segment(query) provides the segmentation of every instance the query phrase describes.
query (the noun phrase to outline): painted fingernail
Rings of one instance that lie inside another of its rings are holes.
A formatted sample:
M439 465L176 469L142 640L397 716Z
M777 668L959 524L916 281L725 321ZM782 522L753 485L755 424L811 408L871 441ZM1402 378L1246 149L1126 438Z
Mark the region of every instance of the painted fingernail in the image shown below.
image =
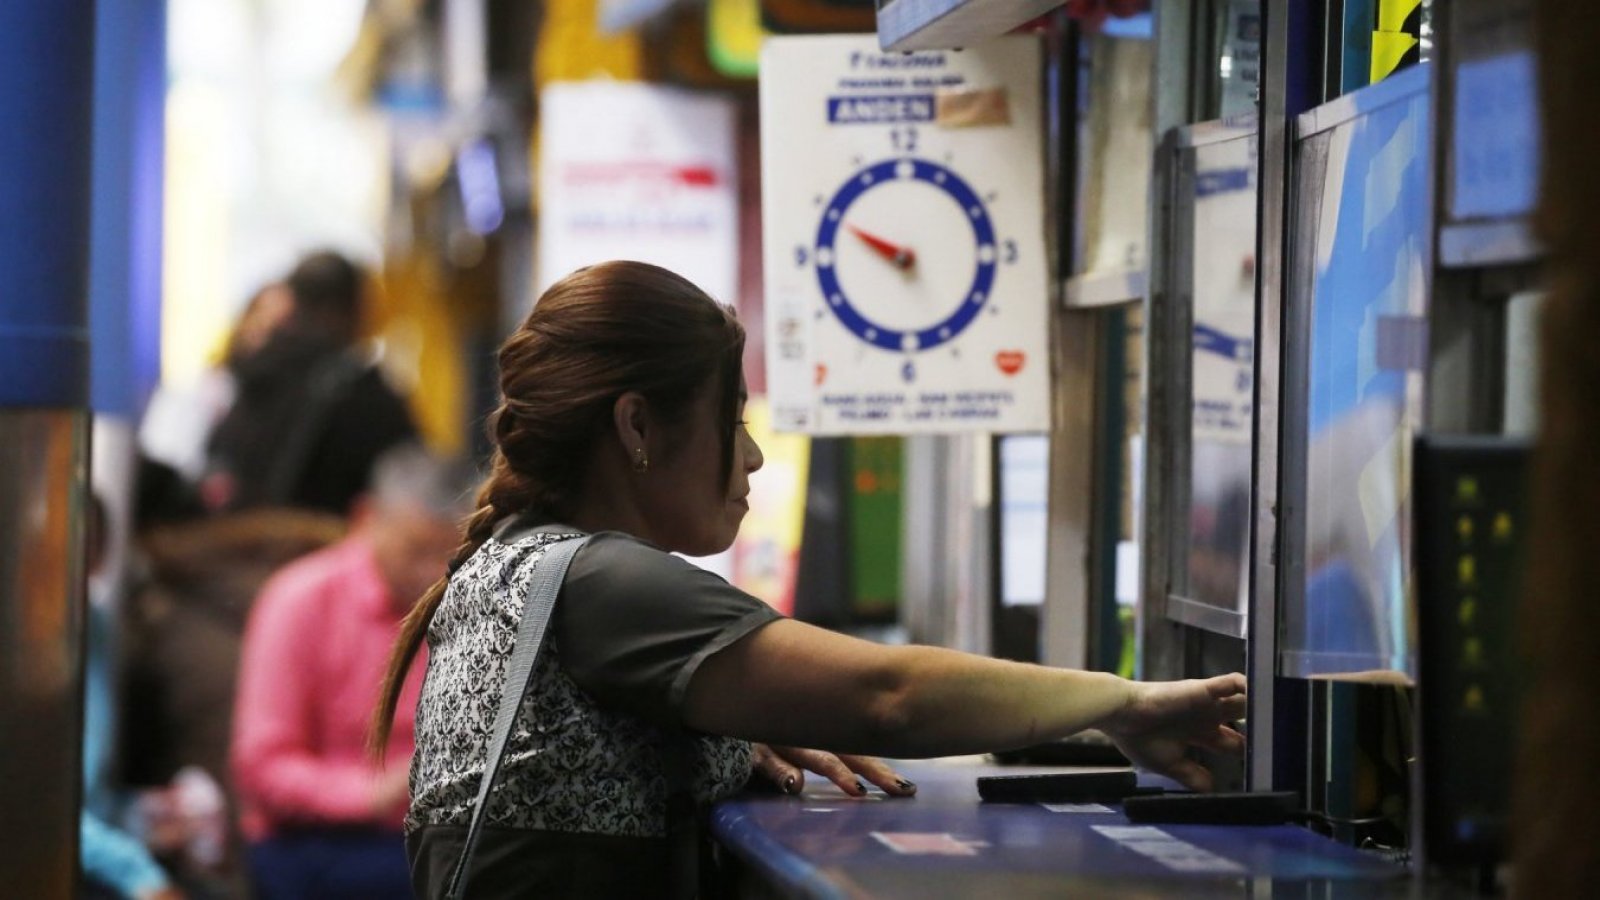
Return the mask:
M859 778L856 782L857 793L864 796L867 792L867 787Z
M916 785L912 782L903 778L896 780L897 787L904 791L916 791Z
M783 790L787 793L792 794L796 793L797 785L797 778L792 774L785 777L782 783Z

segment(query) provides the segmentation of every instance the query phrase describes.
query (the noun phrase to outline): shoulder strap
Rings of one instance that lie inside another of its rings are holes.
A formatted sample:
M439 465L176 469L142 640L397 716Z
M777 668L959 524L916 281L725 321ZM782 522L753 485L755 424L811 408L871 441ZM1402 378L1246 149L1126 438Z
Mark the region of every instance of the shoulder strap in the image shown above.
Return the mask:
M480 836L489 794L497 779L512 727L528 688L547 625L561 585L573 557L590 538L587 534L549 544L538 563L521 618L486 757L485 767L463 849L446 890L446 900L459 900L465 893L473 855Z

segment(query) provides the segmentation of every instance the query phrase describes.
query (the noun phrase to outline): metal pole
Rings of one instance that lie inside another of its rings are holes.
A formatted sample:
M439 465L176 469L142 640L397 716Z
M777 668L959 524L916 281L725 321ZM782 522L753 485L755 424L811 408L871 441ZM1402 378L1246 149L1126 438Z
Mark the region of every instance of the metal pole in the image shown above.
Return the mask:
M1247 663L1250 686L1247 788L1260 791L1276 788L1274 774L1275 723L1274 719L1278 640L1278 593L1280 412L1282 379L1283 306L1287 273L1289 170L1291 153L1288 72L1290 51L1289 3L1285 0L1263 2L1263 43L1259 114L1257 296L1255 374L1257 393L1255 409L1252 551L1249 593Z
M91 0L56 0L48 3L7 3L0 7L0 143L0 325L0 779L8 813L0 824L0 884L7 895L67 899L75 894L81 777L82 583L81 515L87 460L88 341L86 327L95 5Z

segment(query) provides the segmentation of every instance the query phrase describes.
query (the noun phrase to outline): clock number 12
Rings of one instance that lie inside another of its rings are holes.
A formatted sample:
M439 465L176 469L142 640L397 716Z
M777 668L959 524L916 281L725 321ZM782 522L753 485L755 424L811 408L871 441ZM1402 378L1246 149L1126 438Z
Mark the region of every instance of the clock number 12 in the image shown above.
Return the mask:
M918 144L918 132L914 126L905 126L892 128L890 134L891 145L896 152L909 153L915 152Z

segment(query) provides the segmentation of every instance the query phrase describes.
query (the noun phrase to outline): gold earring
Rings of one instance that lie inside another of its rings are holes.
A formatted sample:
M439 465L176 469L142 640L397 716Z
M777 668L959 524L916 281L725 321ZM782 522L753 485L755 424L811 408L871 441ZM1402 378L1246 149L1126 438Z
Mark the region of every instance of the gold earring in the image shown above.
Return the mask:
M641 447L636 449L635 454L635 459L633 465L633 470L638 473L643 473L648 471L649 467L649 462L645 454L645 450Z

